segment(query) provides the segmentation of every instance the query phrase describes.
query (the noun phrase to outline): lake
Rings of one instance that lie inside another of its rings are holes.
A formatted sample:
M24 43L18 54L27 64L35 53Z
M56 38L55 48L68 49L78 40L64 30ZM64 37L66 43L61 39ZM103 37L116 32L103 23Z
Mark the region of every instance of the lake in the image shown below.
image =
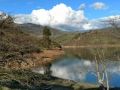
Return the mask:
M119 60L120 52L120 48L116 48L114 47L112 48L96 48L92 49L82 48L70 48L62 49L67 53L65 54L60 56L55 59L52 63L53 64L48 64L47 67L40 67L33 70L34 72L41 73L48 73L52 75L53 76L68 79L80 82L84 82L94 84L99 84L98 81L97 77L93 74L90 72L96 73L95 70L96 67L95 56L99 62L98 64L99 64L101 69L100 69L101 71L105 64L105 67L107 67L106 70L109 76L109 85L115 87L120 87L120 62L117 60ZM103 61L100 61L103 60L104 58L105 62L104 64ZM106 85L106 84L107 83L103 84Z

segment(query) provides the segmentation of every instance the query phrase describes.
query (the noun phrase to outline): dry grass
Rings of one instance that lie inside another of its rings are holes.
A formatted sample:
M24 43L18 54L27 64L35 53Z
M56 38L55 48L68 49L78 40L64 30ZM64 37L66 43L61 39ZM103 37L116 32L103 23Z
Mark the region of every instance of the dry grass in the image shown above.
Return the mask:
M19 60L15 60L11 61L6 64L5 68L10 68L18 70L19 69L33 69L33 68L41 66L53 61L55 58L56 57L59 55L66 53L65 52L61 50L44 50L43 52L39 53L35 53L29 54L23 57L29 57L27 58L23 61Z

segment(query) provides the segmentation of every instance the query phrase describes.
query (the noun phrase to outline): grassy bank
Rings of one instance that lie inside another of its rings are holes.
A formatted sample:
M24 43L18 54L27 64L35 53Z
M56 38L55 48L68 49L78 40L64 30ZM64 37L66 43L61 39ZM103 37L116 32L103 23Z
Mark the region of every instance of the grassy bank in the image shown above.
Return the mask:
M52 90L82 90L91 88L95 88L99 87L96 85L88 84L84 83L76 82L69 80L58 78L47 75L37 74L30 71L22 70L24 71L17 71L13 70L13 71L6 70L6 72L7 74L3 76L1 74L0 77L0 82L2 86L0 86L0 90L24 90L22 89L27 90L38 90L43 89L47 87L52 86ZM4 77L4 79L7 79L5 80L1 79L2 78ZM13 74L14 76L14 77L12 76ZM11 73L12 71L12 75Z
M21 71L11 71L12 73L11 75L10 72L8 71L7 70L5 71L9 73L9 76L7 75L3 75L5 76L0 75L0 82L1 83L0 86L0 90L44 90L46 88L51 87L52 89L53 90L100 90L98 85L95 85L82 82L76 82L71 80L63 79L55 77L49 76L50 75L45 75L34 73L30 71L26 70L28 71L25 70ZM120 88L110 88L110 90L120 90ZM10 77L12 75L14 74L14 77L16 77L15 79L12 77ZM3 78L4 76L4 79L7 79L5 80L2 80L1 78Z
M42 89L42 90L47 87L52 86L52 90L83 90L93 88L99 88L97 87L99 86L95 85L84 83L77 82L65 79L57 78L58 77L53 77L48 75L44 75L31 72L31 69L45 64L54 60L55 57L61 54L64 54L64 51L58 50L44 50L43 52L39 53L35 53L28 55L22 56L25 57L29 57L27 61L27 58L24 62L25 62L24 65L22 60L21 65L16 64L19 62L10 62L7 67L3 69L2 67L0 70L0 90L38 90ZM31 59L30 56L33 57L34 60ZM27 65L26 63L27 62Z

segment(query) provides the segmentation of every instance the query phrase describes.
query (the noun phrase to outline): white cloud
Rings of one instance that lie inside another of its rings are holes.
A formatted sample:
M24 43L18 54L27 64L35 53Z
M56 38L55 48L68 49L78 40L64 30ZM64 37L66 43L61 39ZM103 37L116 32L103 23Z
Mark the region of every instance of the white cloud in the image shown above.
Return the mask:
M76 11L71 8L71 7L64 5L66 4L60 3L62 4L59 4L53 7L53 8L49 10L41 9L34 10L30 13L32 14L18 14L14 16L18 18L14 21L17 23L31 23L43 25L47 25L52 27L61 29L66 30L91 30L96 29L103 28L107 26L106 24L101 21L105 21L106 20L110 17L105 17L97 19L89 20L84 16L84 10L78 10Z
M84 24L83 27L85 30L89 30L93 28L94 28L89 22L88 24Z
M33 22L33 17L32 19L31 15L27 14L26 15L20 14L18 14L14 16L16 18L14 22L17 23L21 24L24 23L28 23ZM36 22L36 24L37 24L37 23Z
M89 6L94 8L97 9L108 9L108 5L107 7L104 3L100 2L95 2L97 3L93 3L93 4Z
M32 22L30 23L34 23L44 25L48 25L48 26L60 28L70 30L78 30L79 28L79 30L83 29L81 30L85 29L81 26L84 24L89 21L88 20L84 15L84 11L82 10L80 10L76 11L72 9L72 8L65 5L66 4L60 3L62 4L59 4L53 7L52 9L48 10L43 9L33 10L31 14L29 15L15 15L17 16L21 16L21 17L16 19L15 22L20 23L26 23L30 21Z
M84 3L80 5L79 8L80 10L84 10L85 8L85 4Z
M4 12L0 11L0 15Z

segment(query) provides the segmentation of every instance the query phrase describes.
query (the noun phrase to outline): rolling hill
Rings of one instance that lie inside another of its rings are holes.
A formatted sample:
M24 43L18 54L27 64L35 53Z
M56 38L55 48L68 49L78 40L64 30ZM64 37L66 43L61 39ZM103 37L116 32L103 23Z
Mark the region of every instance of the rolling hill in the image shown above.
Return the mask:
M89 32L81 33L76 34L74 38L69 42L64 45L74 46L89 45L120 45L120 39L118 35L119 35L117 32L117 36L114 32L113 34L109 29L109 31L105 29L103 30L90 30Z
M95 44L93 45L104 44L111 44L113 45L120 44L120 34L116 29L112 28L107 28L95 30L91 30L86 32L72 31L74 32L65 31L58 29L49 27L52 34L51 39L56 42L60 44L61 45L71 45L69 46L73 45L71 46L75 45L79 46L80 45L91 45ZM17 27L22 29L23 30L35 35L40 38L42 37L42 34L44 26L40 25L30 24L32 23L28 23L26 24L16 24Z
M25 23L27 24L15 24L15 26L23 30L28 32L39 36L40 35L42 35L43 30L44 26L40 25L38 25L30 23ZM68 33L67 31L63 31L59 29L49 27L52 34L52 36L57 36Z
M78 33L80 33L76 31L74 32L63 31L59 29L49 27L52 34L51 37L52 40L62 45L68 42ZM42 36L43 32L42 34L44 26L40 25L32 24L33 23L28 23L26 24L15 24L15 27L20 28L22 30L30 33L37 36L37 37L42 38Z

